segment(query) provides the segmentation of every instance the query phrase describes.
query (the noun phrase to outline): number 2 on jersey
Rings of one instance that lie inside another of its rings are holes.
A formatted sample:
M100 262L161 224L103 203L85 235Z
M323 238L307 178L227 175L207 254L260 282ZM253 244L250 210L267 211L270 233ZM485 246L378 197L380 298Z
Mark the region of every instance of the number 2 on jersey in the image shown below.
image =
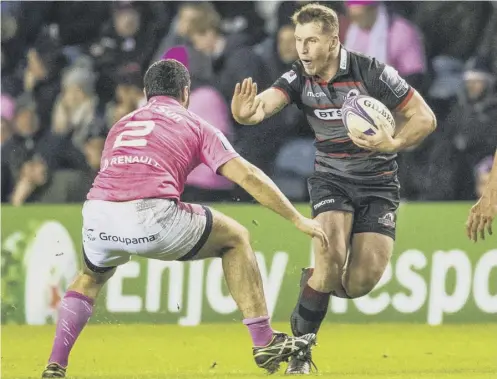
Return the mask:
M130 121L123 126L126 128L135 128L130 130L125 130L118 135L114 143L113 148L124 147L143 147L147 145L147 140L144 138L135 138L136 137L145 137L151 133L155 126L155 121ZM124 136L131 137L135 137L131 138L123 139Z

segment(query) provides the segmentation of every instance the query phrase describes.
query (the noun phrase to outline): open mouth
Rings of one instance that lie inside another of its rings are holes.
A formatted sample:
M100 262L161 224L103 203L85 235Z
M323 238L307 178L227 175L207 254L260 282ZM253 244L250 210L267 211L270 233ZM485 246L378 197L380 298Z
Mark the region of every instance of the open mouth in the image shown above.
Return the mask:
M311 60L307 59L301 59L301 61L304 65L308 65L311 64Z

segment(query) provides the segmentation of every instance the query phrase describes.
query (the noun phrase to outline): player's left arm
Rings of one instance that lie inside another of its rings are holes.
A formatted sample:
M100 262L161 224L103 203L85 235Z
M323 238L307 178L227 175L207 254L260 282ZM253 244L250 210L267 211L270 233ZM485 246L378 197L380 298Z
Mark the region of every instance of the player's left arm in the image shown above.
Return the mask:
M373 58L367 71L363 74L365 78L364 83L371 96L377 99L387 106L392 112L396 118L396 127L394 137L384 142L383 151L390 152L397 152L417 145L436 129L437 123L434 113L424 100L420 94L403 79L393 67L380 63Z
M394 151L401 151L419 144L430 134L436 129L437 123L436 117L431 109L419 93L411 87L412 94L409 100L401 108L393 111L398 114L396 129L393 141L394 145L393 147Z

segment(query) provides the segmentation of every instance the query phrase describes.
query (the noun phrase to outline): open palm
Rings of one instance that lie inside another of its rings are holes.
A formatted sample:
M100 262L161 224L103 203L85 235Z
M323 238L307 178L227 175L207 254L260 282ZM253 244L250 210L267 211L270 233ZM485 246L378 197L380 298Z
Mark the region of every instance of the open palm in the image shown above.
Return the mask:
M252 78L248 78L243 80L242 84L238 83L236 85L231 105L232 114L237 121L245 121L251 119L257 113L257 109L260 103L260 99L256 98L257 92L257 84L252 82Z
M497 215L497 190L487 189L475 205L471 208L466 225L467 236L474 242L478 242L478 235L483 241L485 238L485 230L490 236L492 233L492 221Z

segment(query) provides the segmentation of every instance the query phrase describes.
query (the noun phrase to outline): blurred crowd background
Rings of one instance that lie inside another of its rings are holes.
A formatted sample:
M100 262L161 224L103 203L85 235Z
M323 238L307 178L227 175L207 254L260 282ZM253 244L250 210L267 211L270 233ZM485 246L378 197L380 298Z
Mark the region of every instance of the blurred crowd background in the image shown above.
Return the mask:
M222 130L244 157L264 170L293 201L308 201L306 179L313 171L314 148L312 132L300 111L292 105L257 127L240 126L232 119L229 106L235 83L251 76L263 90L271 85L297 58L290 15L306 1L210 2L68 2L11 2L1 1L1 201L18 205L30 202L61 203L83 201L98 170L105 137L114 122L146 102L142 92L142 76L150 63L161 58L168 49L180 45L188 46L186 59L192 76L191 110ZM439 129L419 146L399 155L399 175L402 186L402 199L410 201L469 200L477 196L488 177L497 143L497 3L486 1L449 2L380 2L358 5L353 2L331 1L322 3L334 8L340 16L340 38L346 48L373 56L391 65L424 96L437 114ZM190 177L183 197L184 201L252 201L248 195L201 165Z

